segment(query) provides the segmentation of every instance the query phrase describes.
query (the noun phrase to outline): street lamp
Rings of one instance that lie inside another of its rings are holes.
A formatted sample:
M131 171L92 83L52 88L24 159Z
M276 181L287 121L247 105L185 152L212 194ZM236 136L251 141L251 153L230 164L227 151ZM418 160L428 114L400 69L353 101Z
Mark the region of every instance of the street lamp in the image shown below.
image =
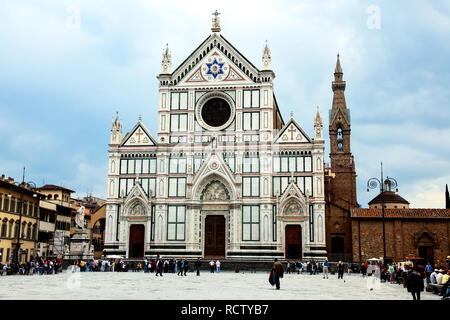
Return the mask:
M393 178L387 177L383 181L383 167L381 161L381 180L374 178L370 178L367 183L367 193L369 193L369 189L374 189L380 186L380 194L386 191L386 187L390 190L395 189L397 193L398 191L397 185L398 187L397 181ZM385 227L385 209L384 198L385 197L381 196L382 215L383 245L383 265L385 264L386 258L386 250Z
M21 183L17 182L12 182L10 185L10 191L7 196L11 199L12 195L11 191L15 191L20 190L20 196L21 194L19 205L18 204L19 210L19 221L16 245L14 249L14 253L12 262L17 261L19 264L20 242L21 230L22 218L22 214L23 202L25 186L30 186L33 188L31 189L36 189L36 185L33 181L25 182L25 166L23 169L23 179ZM38 196L37 193L34 193L33 196L35 198Z

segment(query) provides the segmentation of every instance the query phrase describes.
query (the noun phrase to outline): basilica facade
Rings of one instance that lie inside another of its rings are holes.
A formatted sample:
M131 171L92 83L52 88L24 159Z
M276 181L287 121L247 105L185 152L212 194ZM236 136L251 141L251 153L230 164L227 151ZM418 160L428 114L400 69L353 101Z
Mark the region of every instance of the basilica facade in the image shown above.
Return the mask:
M280 112L273 88L275 74L271 66L270 50L267 43L263 49L261 69L257 67L240 53L221 33L220 23L217 13L212 21L211 34L173 72L170 53L167 47L163 55L161 73L157 76L159 87L157 118L150 120L158 123L158 134L154 138L140 118L128 133L122 135L122 124L117 116L112 125L110 138L104 256L119 255L128 258L156 257L158 254L165 257L206 258L214 257L233 260L311 259L322 260L327 256L325 213L324 141L322 119L318 110L314 120L314 131L310 136L292 116L285 122Z

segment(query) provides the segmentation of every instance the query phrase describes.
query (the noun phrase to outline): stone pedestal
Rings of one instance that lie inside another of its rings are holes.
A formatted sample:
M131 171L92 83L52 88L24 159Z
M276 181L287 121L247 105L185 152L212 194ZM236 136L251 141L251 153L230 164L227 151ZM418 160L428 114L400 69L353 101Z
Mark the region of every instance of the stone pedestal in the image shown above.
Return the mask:
M90 245L90 240L86 231L87 230L83 230L77 229L74 234L70 240L70 247L69 252L65 254L65 259L70 261L83 260L93 260L93 251Z

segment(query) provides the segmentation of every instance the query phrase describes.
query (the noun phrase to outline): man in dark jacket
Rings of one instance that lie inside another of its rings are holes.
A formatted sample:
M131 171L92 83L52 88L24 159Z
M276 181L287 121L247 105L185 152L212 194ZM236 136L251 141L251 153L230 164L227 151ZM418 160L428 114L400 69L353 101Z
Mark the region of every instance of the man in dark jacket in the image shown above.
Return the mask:
M189 270L189 263L187 259L184 259L184 276L186 276L186 274Z
M181 275L182 277L183 273L184 262L182 258L181 257L178 261L178 266L177 264L178 270L177 276L178 275L182 274Z
M164 266L164 262L162 258L160 258L157 262L156 271L156 275L157 277L159 272L160 276L163 276L163 274L162 274Z
M339 261L338 265L337 263L338 279L343 279L344 269L344 263L343 265L342 261Z
M280 288L280 281L279 279L283 277L284 271L282 264L279 262L277 258L275 258L275 261L272 268L274 273L275 279L276 289L279 290Z
M196 260L195 265L197 272L197 276L201 275L200 274L200 270L201 264L200 258L197 258L197 262Z
M407 283L407 289L409 293L410 291L412 295L414 300L420 300L420 292L424 290L424 284L422 276L418 271L418 270L415 266L412 271L409 272L406 279Z

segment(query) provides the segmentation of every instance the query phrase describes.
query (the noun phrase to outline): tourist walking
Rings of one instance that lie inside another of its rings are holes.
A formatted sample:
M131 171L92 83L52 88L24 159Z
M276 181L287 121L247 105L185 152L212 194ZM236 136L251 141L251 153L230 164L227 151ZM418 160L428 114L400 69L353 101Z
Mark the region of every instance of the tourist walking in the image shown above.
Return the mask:
M337 265L338 277L338 279L343 279L344 269L344 263L343 265L342 261L339 261Z
M156 270L156 275L157 277L159 272L160 276L164 276L162 274L164 266L164 262L162 258L160 258L157 263Z
M178 262L178 267L179 271L178 271L177 275L180 275L180 273L182 277L183 273L184 265L184 261L181 257L180 260Z
M173 271L171 272L176 273L177 273L177 271L178 263L176 258L173 258Z
M367 272L367 268L365 264L363 263L362 262L360 271L363 277L365 277Z
M169 262L168 260L164 260L163 269L164 267L164 273L168 273L169 269Z
M148 271L148 261L145 257L144 264L144 273L147 273Z
M413 299L413 300L417 300L420 301L420 292L424 290L424 285L422 276L418 271L417 267L414 267L412 271L409 272L406 279L407 283L407 291L412 293Z
M189 270L189 263L187 259L184 259L184 276L186 276L186 274Z
M210 267L210 272L213 273L214 273L215 265L214 261L212 259L209 263Z
M282 278L284 273L284 270L282 265L278 260L276 257L272 268L275 279L275 281L276 289L279 290L280 288L280 278Z
M328 279L328 275L329 271L328 269L329 265L327 258L326 258L323 264L323 279L326 279L324 278Z
M425 268L426 274L426 278L429 279L431 274L433 270L433 269L430 263L428 262Z
M219 260L217 260L216 263L216 272L219 273L220 273L220 268L221 264Z
M197 261L195 263L196 270L197 272L197 276L201 275L200 274L200 270L201 264L200 258L197 258Z

